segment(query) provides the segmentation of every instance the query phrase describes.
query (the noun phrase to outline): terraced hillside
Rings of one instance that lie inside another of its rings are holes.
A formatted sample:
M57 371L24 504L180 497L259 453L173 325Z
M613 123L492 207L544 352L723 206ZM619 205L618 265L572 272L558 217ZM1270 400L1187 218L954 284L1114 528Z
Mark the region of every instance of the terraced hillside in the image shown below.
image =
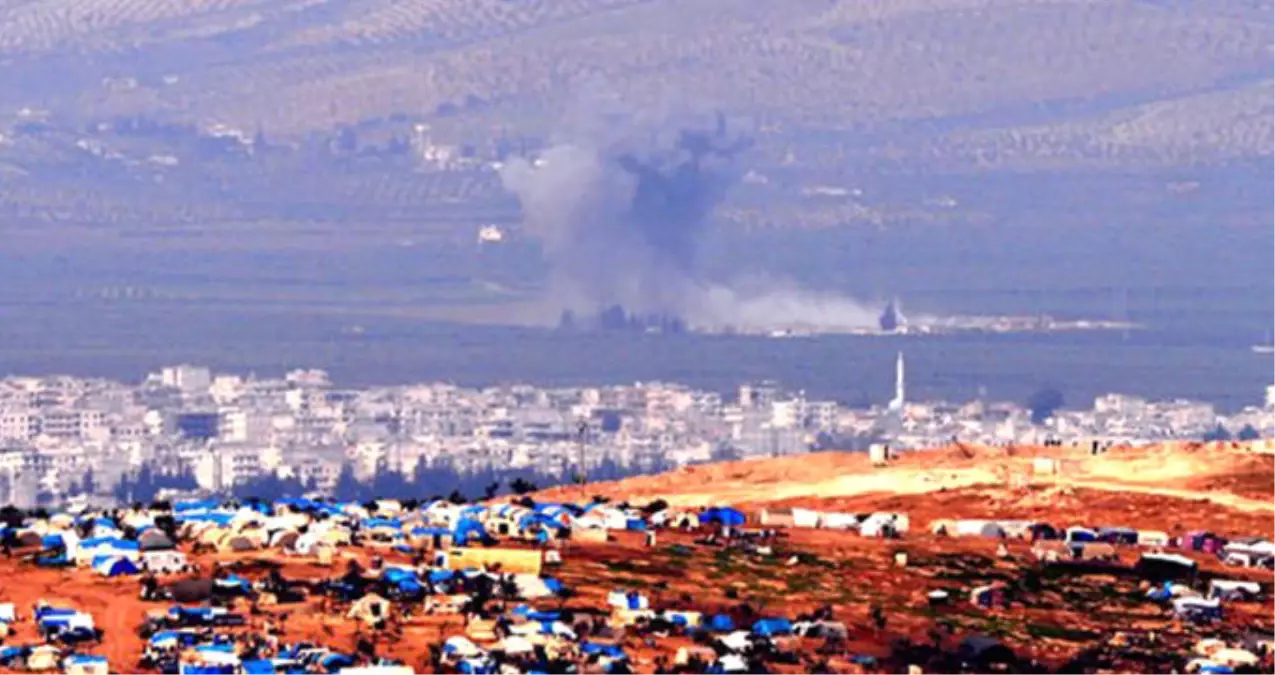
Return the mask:
M913 151L985 163L1020 163L1022 154L1059 158L1148 156L1176 160L1268 154L1271 143L1270 106L1272 9L1271 2L962 0L869 0L850 2L759 3L742 0L76 0L0 1L1 105L42 107L86 117L142 113L291 134L398 112L440 117L440 125L496 122L546 125L593 92L646 102L694 100L754 116L762 126L878 133L885 125L923 125L921 137L961 132Z

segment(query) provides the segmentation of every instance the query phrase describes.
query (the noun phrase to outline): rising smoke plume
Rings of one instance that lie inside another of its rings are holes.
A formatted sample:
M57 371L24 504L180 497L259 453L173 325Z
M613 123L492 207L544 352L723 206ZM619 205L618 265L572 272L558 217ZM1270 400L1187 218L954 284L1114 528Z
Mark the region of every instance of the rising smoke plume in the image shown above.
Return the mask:
M515 158L500 170L503 184L520 199L527 229L542 240L552 269L551 288L564 309L588 314L618 304L634 315L676 316L698 329L772 330L798 327L819 330L848 330L873 327L877 312L843 297L810 293L788 285L708 279L699 265L700 249L714 210L743 176L737 158L752 145L748 137L731 134L720 112L712 130L683 129L671 135L615 115L551 146L534 162Z

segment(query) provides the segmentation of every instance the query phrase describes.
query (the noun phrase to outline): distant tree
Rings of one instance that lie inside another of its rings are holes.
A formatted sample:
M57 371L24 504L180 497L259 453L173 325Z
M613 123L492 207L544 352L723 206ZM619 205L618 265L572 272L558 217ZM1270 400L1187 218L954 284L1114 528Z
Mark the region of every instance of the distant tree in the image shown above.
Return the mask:
M342 466L333 490L333 494L336 499L340 501L347 501L357 499L359 495L361 486L355 476L353 464L346 462Z
M1054 412L1065 404L1064 396L1058 389L1047 387L1037 391L1028 399L1027 404L1033 424L1042 424L1052 416Z
M710 457L711 461L716 462L724 462L737 461L743 458L742 452L737 448L729 444L723 443L713 448Z
M516 477L510 484L510 489L517 495L521 496L538 490L538 486L534 483L521 477Z
M81 485L81 492L84 494L95 494L97 487L94 474L91 468L88 468L83 475Z
M448 497L449 502L459 505L468 503L468 498L458 490L453 490Z
M1246 424L1236 435L1236 439L1242 441L1248 441L1259 440L1261 436L1260 432L1250 424Z
M1216 424L1215 428L1205 433L1201 439L1207 442L1220 441L1228 441L1232 440L1232 436L1230 432L1220 424Z
M19 528L22 526L25 516L24 512L10 504L0 508L0 520L6 527L15 528Z
M486 500L490 500L496 497L499 492L501 485L501 481L495 481L486 485L483 491L485 501Z

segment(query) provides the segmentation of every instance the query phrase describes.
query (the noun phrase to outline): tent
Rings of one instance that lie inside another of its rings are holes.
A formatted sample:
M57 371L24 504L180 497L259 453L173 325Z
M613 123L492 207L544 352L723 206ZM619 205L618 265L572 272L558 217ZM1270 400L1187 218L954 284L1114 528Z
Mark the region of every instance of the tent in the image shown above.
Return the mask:
M295 549L298 541L301 537L300 533L295 530L288 529L275 532L270 538L269 546L273 548L290 549Z
M63 671L69 675L107 675L109 671L108 660L105 656L73 654L66 657L63 662Z
M1122 544L1133 545L1139 543L1139 535L1138 531L1131 528L1123 527L1103 527L1098 529L1098 536L1099 540L1113 544Z
M709 627L713 632L724 633L728 633L735 630L735 625L733 620L729 616L720 614L712 617L709 622Z
M763 618L755 622L752 627L752 632L759 635L770 637L782 635L790 635L793 631L793 625L788 619L782 618Z
M164 532L157 529L149 529L139 535L137 540L138 546L141 551L154 551L171 550L176 548L174 542Z
M1241 601L1255 599L1261 595L1261 585L1256 582L1247 582L1231 580L1214 579L1210 582L1208 595L1210 599L1216 598L1230 601Z
M112 577L139 574L139 570L136 564L128 558L116 556L103 556L94 560L92 565L95 572L100 575L108 577Z
M208 600L213 594L214 583L212 579L188 579L175 582L168 587L171 596L174 601L182 603L198 603Z
M1098 537L1097 533L1087 528L1075 526L1077 527L1066 528L1064 540L1068 542L1089 542L1096 541Z
M1198 597L1183 597L1173 600L1174 613L1194 619L1222 619L1222 607L1218 599L1208 600Z
M972 635L962 640L958 650L959 657L967 663L979 666L995 664L1012 664L1017 660L1014 652L997 640L983 635Z
M1198 565L1195 561L1180 555L1147 553L1142 555L1134 567L1135 572L1144 578L1156 581L1193 578L1197 571Z
M492 539L481 522L471 517L462 517L457 522L452 535L456 546L465 546L471 539L481 541L491 541Z
M253 538L241 534L228 536L223 539L219 548L224 551L242 552L254 550L258 547L257 543Z
M57 667L60 656L60 652L57 648L47 645L43 645L32 648L27 658L27 669L33 671L43 671L55 669Z
M607 599L609 605L616 608L632 610L640 610L649 609L649 599L635 591L614 590L609 593Z
M702 524L715 524L733 527L743 526L746 522L746 516L740 511L730 507L711 507L699 513L699 519Z
M370 627L386 620L392 609L391 603L384 598L374 593L369 593L353 603L347 614L346 618L360 620Z
M273 675L275 672L274 662L268 659L256 659L254 660L241 661L240 668L245 675Z
M527 638L520 636L512 635L505 638L498 644L497 648L507 654L526 654L534 651L534 646Z

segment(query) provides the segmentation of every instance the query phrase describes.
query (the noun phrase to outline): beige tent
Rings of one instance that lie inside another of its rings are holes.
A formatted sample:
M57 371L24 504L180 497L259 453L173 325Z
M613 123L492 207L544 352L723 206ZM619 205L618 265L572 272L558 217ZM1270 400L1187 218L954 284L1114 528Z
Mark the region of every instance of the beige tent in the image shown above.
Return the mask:
M301 535L295 530L282 530L277 532L271 537L270 544L271 548L293 548Z
M374 593L365 596L354 602L347 614L347 619L360 620L370 627L388 618L392 607L390 602L384 598Z
M351 540L349 531L338 529L331 529L323 533L322 537L322 541L335 545L349 545Z
M218 527L204 529L199 535L198 543L212 546L220 548L221 542L231 534L228 530Z
M259 548L258 542L251 537L239 534L230 534L222 539L218 546L219 550L224 551L242 552L254 550Z
M40 671L57 669L58 667L61 655L59 650L54 647L46 645L34 647L27 659L27 669L33 671Z

